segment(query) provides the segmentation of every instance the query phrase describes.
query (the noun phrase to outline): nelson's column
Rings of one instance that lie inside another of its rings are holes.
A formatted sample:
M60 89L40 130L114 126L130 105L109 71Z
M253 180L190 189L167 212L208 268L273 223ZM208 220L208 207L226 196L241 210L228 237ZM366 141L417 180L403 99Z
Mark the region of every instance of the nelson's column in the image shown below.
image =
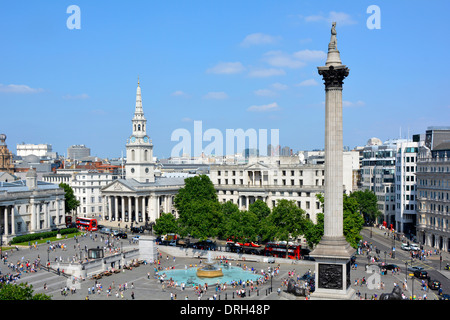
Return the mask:
M353 299L355 292L351 287L350 278L350 259L355 250L349 245L343 234L343 133L342 110L342 90L343 80L349 75L349 69L342 64L337 46L335 22L332 23L331 38L328 48L328 54L326 63L324 67L318 67L318 72L323 78L325 86L325 177L324 204L324 234L321 240L311 254L315 259L315 275L316 291L311 295L311 299Z

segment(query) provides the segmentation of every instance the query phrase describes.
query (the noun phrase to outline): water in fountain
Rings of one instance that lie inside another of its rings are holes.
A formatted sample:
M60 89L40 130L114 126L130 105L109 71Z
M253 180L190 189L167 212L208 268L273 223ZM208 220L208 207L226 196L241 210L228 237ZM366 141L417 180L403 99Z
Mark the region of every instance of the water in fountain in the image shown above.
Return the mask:
M221 268L215 265L211 258L211 252L208 252L208 259L205 263L205 266L197 269L197 276L200 277L204 277L208 278L219 277L223 276L223 273Z

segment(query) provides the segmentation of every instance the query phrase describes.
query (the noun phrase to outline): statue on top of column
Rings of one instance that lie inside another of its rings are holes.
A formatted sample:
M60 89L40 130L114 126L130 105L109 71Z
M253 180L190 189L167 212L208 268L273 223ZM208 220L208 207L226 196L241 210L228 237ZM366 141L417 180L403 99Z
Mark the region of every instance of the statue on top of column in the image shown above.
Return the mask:
M334 22L332 23L331 36L330 43L329 43L328 48L329 52L331 50L337 50L337 39L336 37L337 33L335 28L336 26L336 22Z

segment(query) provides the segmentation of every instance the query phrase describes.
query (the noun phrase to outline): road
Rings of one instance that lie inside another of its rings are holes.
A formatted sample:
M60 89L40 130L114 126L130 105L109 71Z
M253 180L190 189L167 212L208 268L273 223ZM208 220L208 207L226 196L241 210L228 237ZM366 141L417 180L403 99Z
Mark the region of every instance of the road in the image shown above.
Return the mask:
M428 273L431 279L437 280L441 282L442 288L444 293L450 293L450 271L444 271L443 269L446 263L450 263L449 258L449 253L443 253L443 259L440 264L440 256L436 254L427 257L426 261L422 261L418 259L411 260L410 253L399 248L402 246L400 241L395 240L395 258L393 259L389 257L389 253L391 252L394 242L391 237L389 238L385 236L383 231L373 228L371 234L370 229L365 229L360 233L363 237L364 241L371 243L380 250L380 258L383 263L386 256L386 262L398 265L401 269L401 273L405 274L405 268L407 271L407 266L411 266L411 262L413 262L413 266L418 266L424 268ZM414 284L415 290L419 292L421 285L421 280L415 278ZM437 291L428 291L433 294L437 294ZM432 248L424 248L428 250ZM409 275L412 272L408 272Z

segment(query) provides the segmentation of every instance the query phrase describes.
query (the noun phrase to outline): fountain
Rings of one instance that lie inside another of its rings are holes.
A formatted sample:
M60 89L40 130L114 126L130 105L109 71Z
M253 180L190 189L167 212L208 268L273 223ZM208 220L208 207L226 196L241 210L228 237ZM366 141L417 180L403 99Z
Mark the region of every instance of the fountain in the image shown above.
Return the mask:
M206 265L197 269L197 277L202 278L209 278L222 277L223 273L221 268L215 265L215 264L211 259L211 255L209 251L208 254L208 261L204 262L205 264Z

